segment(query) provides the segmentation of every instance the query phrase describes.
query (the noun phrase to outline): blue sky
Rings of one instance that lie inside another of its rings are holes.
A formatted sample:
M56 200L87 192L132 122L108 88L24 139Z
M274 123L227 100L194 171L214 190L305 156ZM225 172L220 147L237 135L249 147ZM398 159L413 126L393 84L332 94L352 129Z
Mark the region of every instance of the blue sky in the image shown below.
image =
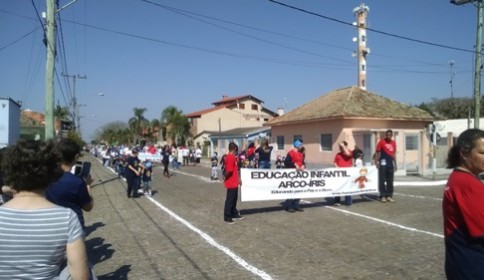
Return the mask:
M333 90L357 84L356 59L350 55L357 45L351 40L357 33L354 27L291 9L267 0L95 0L79 0L60 12L62 36L57 39L64 47L65 55L58 55L56 65L58 74L86 75L88 79L76 79L76 91L80 105L83 138L90 139L97 128L112 121L126 121L133 116L133 107L147 108L145 116L149 119L159 118L163 109L172 104L187 113L207 108L224 95L235 96L250 94L264 101L267 108L275 111L280 107L289 111ZM457 6L450 4L448 0L411 0L403 1L369 0L364 2L370 9L368 16L369 28L395 35L451 47L445 48L405 40L371 31L367 32L367 46L372 50L368 58L367 87L369 91L408 104L417 104L451 96L450 80L451 74L450 60L455 62L452 67L454 97L471 97L473 93L473 53L452 48L472 51L475 45L477 12L472 4ZM23 101L23 109L45 112L45 63L46 51L42 41L42 30L36 11L46 11L46 0L19 0L1 0L0 5L0 96ZM344 0L334 1L318 0L279 0L284 3L324 16L351 23L356 19L352 11L362 2ZM70 94L65 81L61 76L61 82L56 82L56 101L65 106ZM60 7L68 4L71 0L60 0Z

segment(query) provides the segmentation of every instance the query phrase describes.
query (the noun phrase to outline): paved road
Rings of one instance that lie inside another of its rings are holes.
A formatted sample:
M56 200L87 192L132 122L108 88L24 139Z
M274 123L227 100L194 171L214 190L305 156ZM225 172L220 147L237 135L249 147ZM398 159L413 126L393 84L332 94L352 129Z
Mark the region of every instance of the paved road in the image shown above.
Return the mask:
M163 177L161 168L156 168L152 188L158 192L151 198L127 199L126 194L126 183L96 161L93 161L95 208L86 217L89 233L87 242L90 258L100 279L322 279L444 279L443 268L443 246L441 204L443 186L397 186L395 197L396 203L382 203L375 200L376 196L355 197L352 207L333 207L324 199L303 200L304 213L290 213L283 211L279 201L239 202L239 208L246 219L231 225L223 223L223 207L225 191L220 182L209 181L210 171L207 167L183 167L170 178Z

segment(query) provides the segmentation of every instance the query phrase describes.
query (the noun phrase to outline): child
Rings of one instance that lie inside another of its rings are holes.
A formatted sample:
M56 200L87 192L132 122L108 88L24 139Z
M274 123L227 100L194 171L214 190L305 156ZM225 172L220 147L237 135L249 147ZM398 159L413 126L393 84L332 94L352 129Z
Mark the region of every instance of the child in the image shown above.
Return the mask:
M221 166L222 181L224 181L225 175L225 159L226 155L223 155L219 163Z
M364 154L360 153L356 155L355 162L355 167L361 167L359 168L363 167L363 155Z
M152 175L153 168L152 164L150 160L146 160L144 163L143 174L142 178L143 182L144 195L147 196L152 196L152 191L151 187Z
M218 153L216 152L215 151L211 159L211 180L218 180L217 168L218 164Z
M280 154L278 157L277 155L276 163L276 167L277 169L281 169L284 168L284 163L285 157L283 158L281 158Z

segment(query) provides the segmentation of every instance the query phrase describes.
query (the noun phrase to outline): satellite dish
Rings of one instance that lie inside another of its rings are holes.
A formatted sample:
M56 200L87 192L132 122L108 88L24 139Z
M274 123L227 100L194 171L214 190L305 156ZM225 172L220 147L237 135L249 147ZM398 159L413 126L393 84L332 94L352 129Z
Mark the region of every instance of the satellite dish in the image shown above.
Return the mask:
M357 42L357 38L355 37L353 37L352 40L353 42Z

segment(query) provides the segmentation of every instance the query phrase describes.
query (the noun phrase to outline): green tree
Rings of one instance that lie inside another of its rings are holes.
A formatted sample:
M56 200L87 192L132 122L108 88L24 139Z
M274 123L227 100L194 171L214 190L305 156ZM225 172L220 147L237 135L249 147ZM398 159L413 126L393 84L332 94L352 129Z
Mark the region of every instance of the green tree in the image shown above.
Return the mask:
M184 144L190 135L190 123L188 119L181 110L179 110L174 106L168 106L162 111L161 119L162 135L164 139L170 139L172 143L180 144Z
M132 143L131 138L132 140L132 135L131 131L126 123L118 121L112 122L105 125L100 128L96 131L95 136L96 142L101 143L113 144L120 143L127 144Z
M69 110L67 107L62 107L58 104L55 108L53 113L55 118L59 119L60 120L68 120L70 115Z
M135 108L133 109L134 113L134 117L130 118L128 122L129 126L133 133L133 139L135 143L139 143L143 135L143 130L148 126L149 122L144 116L144 112L145 113L147 109L145 108Z

